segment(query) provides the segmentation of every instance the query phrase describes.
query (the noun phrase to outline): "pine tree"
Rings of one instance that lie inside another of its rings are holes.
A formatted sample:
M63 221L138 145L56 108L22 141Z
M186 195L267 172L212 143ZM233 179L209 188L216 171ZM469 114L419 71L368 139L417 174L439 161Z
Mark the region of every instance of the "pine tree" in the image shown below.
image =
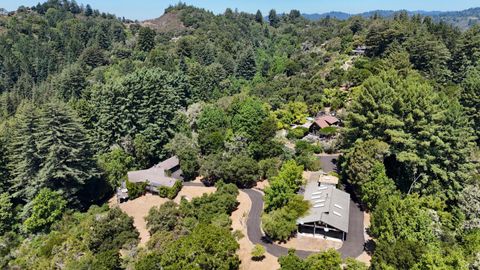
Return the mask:
M25 104L20 110L19 114L17 116L17 121L13 131L12 141L10 145L10 149L11 157L9 165L11 169L12 178L11 189L11 193L15 199L19 199L25 201L31 200L35 195L35 190L30 188L35 182L40 166L40 159L38 155L37 147L36 143L37 139L38 124L38 113L34 108L32 104Z
M280 20L278 16L277 15L276 11L273 9L271 10L270 10L268 18L269 20L270 26L275 27L275 28L278 27Z
M257 10L255 17L255 21L258 23L263 24L263 16L260 10Z
M237 76L240 77L250 80L255 76L256 70L256 64L254 55L252 50L248 49L242 56L241 54L237 68Z
M9 184L10 177L8 165L8 152L6 140L0 134L0 194L8 191L10 183Z
M38 137L38 150L42 160L41 167L36 184L33 188L37 191L43 188L48 188L54 191L60 192L69 203L76 205L79 201L78 194L81 190L83 185L92 177L97 176L96 167L85 132L83 128L70 109L63 104L58 102L53 102L46 105L41 114Z
M86 6L85 12L85 16L90 17L88 16L92 16L93 12L93 11L90 5L88 3Z
M155 35L156 35L155 31L147 27L142 27L139 32L138 37L138 41L137 46L138 46L140 50L148 52L148 51L152 50L155 46Z

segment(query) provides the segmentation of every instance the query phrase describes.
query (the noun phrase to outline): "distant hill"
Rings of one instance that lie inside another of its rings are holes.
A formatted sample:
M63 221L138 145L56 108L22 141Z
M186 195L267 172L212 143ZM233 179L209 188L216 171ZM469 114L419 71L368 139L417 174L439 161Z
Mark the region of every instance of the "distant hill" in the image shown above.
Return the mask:
M415 11L406 11L410 16L418 14L425 16L430 16L435 21L444 21L448 23L459 27L465 29L471 26L480 22L480 7L459 11L448 11L444 12L440 11L425 11L421 10ZM335 18L341 20L345 20L353 16L360 16L368 18L372 16L376 13L381 16L387 18L393 17L395 13L400 11L386 10L375 10L357 14L351 14L343 12L334 11L320 14L316 13L312 14L301 14L306 18L312 20L317 20L328 17Z

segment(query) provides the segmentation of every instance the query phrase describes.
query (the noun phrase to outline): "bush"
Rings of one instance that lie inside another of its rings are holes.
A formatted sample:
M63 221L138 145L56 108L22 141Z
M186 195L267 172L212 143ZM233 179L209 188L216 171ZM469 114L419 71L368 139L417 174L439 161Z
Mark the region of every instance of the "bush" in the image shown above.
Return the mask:
M328 137L331 136L335 135L337 132L337 128L332 126L328 126L330 127L326 127L319 130L319 135L326 136Z
M298 127L294 129L292 129L288 132L287 137L289 139L300 139L304 137L308 132L308 129L303 127Z
M126 187L128 191L129 199L134 199L139 197L145 194L146 188L148 186L148 182L133 183L127 180L126 183Z
M270 159L266 159L259 161L258 166L259 164L259 168L260 178L263 179L269 179L277 175L281 164L280 160L276 158L268 158Z
M323 147L320 145L322 144L316 143L312 145L312 149L315 154L319 154L323 152Z
M183 185L182 181L177 180L173 186L171 187L162 186L158 187L158 190L159 196L163 198L174 199L180 191L182 189Z
M265 251L266 253L265 247L259 244L256 244L252 250L251 253L252 258L254 261L258 261L262 260L265 256Z

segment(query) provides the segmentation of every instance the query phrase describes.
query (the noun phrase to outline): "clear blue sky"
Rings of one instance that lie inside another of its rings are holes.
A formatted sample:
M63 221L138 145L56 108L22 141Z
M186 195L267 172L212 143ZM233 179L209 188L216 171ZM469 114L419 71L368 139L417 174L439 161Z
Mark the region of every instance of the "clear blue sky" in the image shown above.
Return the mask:
M356 13L379 9L397 10L401 9L414 10L437 10L441 11L454 10L461 10L473 7L480 7L480 0L279 0L275 1L261 0L187 0L181 1L195 6L205 8L216 13L221 13L228 7L252 13L259 9L265 14L272 8L276 9L278 13L286 12L292 9L298 9L303 13L321 13L331 11L341 11L351 13ZM140 20L158 17L163 14L164 9L170 5L178 2L178 0L77 0L77 3L90 4L93 8L127 18ZM39 0L0 0L0 7L4 8L10 11L16 9L19 5L32 6L39 2Z

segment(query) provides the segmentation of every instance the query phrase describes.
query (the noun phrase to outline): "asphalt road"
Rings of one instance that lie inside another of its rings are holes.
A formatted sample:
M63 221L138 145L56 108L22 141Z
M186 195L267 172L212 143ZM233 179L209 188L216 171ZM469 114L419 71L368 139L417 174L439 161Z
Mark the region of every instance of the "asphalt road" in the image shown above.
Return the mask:
M263 208L263 196L259 191L252 189L242 189L248 195L252 202L252 206L247 221L247 235L250 241L254 244L259 244L265 247L268 252L277 257L285 255L288 253L288 249L278 245L269 240L266 236L264 236L261 230L261 215ZM343 246L338 250L341 254L342 258L353 257L358 257L363 252L365 239L364 241L363 213L352 200L350 203L350 215L349 232L346 241L344 241ZM314 252L302 250L297 250L296 254L301 257L304 258L311 254L316 253Z
M338 162L338 157L339 159L340 154L319 154L321 155L317 155L317 156L321 162L321 166L323 171L327 173L332 171L336 171L337 169L336 163Z

